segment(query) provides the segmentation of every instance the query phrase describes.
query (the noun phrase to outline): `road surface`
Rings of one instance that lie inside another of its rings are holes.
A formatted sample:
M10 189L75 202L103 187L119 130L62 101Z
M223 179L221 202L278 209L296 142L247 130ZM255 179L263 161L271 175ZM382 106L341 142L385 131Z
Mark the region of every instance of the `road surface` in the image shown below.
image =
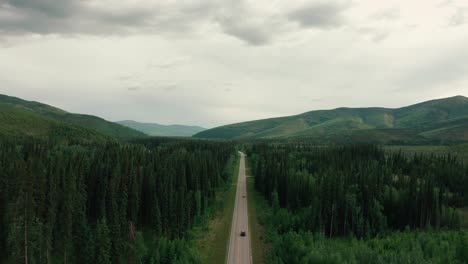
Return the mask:
M229 244L227 264L251 264L252 262L250 244L250 236L248 220L247 190L246 185L245 160L245 154L239 152L240 156L240 163L236 195ZM246 236L242 236L240 235L242 231L246 231Z

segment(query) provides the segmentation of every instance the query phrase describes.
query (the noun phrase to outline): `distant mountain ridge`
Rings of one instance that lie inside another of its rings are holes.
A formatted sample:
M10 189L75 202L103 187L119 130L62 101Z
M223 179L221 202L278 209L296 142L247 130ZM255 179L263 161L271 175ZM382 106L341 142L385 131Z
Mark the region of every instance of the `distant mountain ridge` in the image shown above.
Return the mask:
M49 132L66 128L79 130L84 133L83 129L90 130L85 133L99 134L120 139L125 138L132 138L147 137L144 133L103 119L96 116L70 113L58 108L34 101L29 101L18 98L0 94L1 116L1 121L2 125L5 129L4 133L9 134L14 134L16 128L16 133L28 135L40 135L44 136ZM42 127L42 130L38 130L37 127ZM23 123L19 122L23 119ZM48 129L43 128L48 127Z
M366 108L340 108L329 110L322 110L312 111L293 116L266 119L233 124L207 130L197 134L193 137L201 138L236 139L309 138L311 140L329 142L356 141L385 143L392 142L412 143L434 141L468 141L468 98L460 95L448 98L433 100L405 107L392 109L376 107Z
M131 120L125 120L123 121L119 121L115 123L140 131L148 135L153 136L161 136L184 137L190 137L196 134L205 130L205 128L197 126L175 125L162 125L154 123L144 123L138 122Z

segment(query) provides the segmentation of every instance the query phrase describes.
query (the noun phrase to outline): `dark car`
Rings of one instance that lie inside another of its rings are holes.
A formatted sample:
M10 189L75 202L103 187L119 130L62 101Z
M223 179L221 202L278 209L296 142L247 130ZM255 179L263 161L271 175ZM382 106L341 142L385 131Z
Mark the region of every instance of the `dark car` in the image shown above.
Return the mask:
M240 236L245 237L246 236L246 232L245 231L241 231Z

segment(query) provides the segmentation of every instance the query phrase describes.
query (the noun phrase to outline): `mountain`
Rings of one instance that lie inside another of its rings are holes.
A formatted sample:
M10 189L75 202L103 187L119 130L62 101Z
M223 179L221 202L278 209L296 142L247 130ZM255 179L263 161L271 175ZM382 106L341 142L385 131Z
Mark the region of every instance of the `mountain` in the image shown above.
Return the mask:
M69 113L63 110L44 104L37 102L23 100L19 98L4 95L0 95L2 121L7 122L2 124L3 129L8 126L8 131L14 132L17 128L19 132L23 131L27 134L42 134L48 132L54 127L66 127L75 129L84 128L90 131L89 133L97 132L100 134L120 139L125 138L147 137L144 133L103 119L95 116ZM38 125L37 129L33 124ZM25 123L20 123L21 119Z
M0 137L31 137L43 139L51 139L70 142L71 141L84 143L85 142L99 142L111 140L111 137L106 136L96 131L88 129L72 124L50 118L21 107L18 107L10 104L0 103Z
M124 120L126 121L121 121L115 122L121 125L140 131L148 135L153 136L161 136L184 137L190 137L207 129L197 126L173 125L163 125L152 123L142 123L134 121L128 120Z
M260 139L281 138L285 139L300 138L306 138L320 142L344 142L355 141L389 143L412 143L438 141L468 141L468 98L461 96L453 97L429 101L405 107L393 109L376 107L370 108L339 108L331 110L321 110L308 112L293 116L266 119L223 126L207 130L197 134L193 137L202 138L235 139Z

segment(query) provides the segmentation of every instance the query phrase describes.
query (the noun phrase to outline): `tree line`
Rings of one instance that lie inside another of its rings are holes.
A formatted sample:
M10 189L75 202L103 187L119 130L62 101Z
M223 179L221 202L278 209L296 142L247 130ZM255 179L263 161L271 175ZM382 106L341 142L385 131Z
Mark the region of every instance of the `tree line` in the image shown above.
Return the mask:
M187 232L204 214L214 201L216 192L230 175L224 172L225 165L233 152L233 146L228 143L202 141L149 139L129 144L114 142L74 145L33 139L12 140L0 139L0 262L17 263L194 263L196 258L191 254L186 242Z

